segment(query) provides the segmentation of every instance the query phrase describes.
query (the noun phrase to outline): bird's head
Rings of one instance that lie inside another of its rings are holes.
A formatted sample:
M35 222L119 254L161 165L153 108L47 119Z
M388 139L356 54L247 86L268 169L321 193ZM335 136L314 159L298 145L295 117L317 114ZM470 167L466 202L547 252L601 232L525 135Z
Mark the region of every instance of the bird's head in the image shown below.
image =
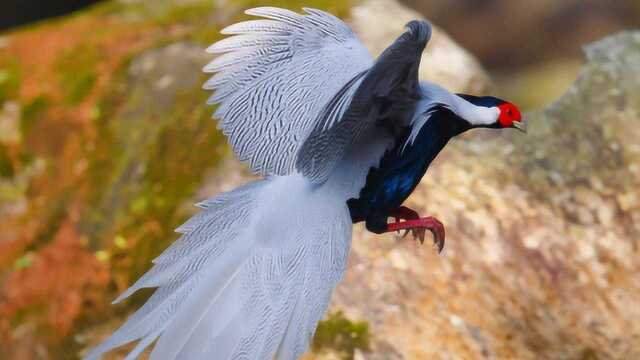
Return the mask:
M515 128L524 132L526 132L526 128L524 123L522 120L521 112L519 110L515 105L509 102L504 101L504 102L497 106L499 110L498 123L501 128Z
M521 111L515 105L507 101L495 97L487 96L480 97L464 94L456 94L475 106L477 108L469 111L464 118L474 127L503 128L513 128L526 133L526 126L522 119Z

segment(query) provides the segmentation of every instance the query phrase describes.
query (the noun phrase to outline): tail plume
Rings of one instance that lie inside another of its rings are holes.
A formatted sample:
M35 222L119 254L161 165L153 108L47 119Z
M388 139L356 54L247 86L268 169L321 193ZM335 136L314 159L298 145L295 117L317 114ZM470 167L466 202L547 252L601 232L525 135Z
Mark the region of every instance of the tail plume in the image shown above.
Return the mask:
M308 223L302 228L286 224L279 231L263 226L274 222L264 214L273 214L278 205L260 195L273 184L271 180L260 180L198 204L203 210L176 230L183 235L153 262L154 266L113 303L120 302L141 288L158 287L149 300L106 340L87 355L86 359L97 359L105 352L138 339L138 345L128 354L127 359L134 359L157 339L150 359L295 359L306 351L317 324L326 309L333 289L342 276L350 244L351 223L345 206L333 212L322 212L326 217L316 224ZM296 209L281 209L293 213Z

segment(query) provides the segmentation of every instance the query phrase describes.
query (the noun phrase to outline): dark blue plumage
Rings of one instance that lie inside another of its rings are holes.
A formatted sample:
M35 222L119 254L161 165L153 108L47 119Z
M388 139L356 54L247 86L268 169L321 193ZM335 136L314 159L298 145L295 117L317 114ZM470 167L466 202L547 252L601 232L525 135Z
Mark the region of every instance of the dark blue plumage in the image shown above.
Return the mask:
M377 168L372 168L367 176L366 182L357 199L347 200L353 222L366 221L366 226L369 231L379 233L386 230L387 218L392 210L398 208L412 192L420 181L430 164L451 138L471 128L470 124L446 108L440 107L433 113L428 121L423 125L413 143L405 144L411 132L411 128L405 128L402 136L398 137L394 147L386 152Z

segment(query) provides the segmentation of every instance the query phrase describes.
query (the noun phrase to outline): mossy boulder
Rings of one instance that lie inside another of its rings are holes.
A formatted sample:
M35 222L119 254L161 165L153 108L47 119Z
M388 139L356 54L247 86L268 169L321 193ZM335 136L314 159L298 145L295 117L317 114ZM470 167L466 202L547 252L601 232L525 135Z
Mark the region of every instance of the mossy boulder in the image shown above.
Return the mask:
M121 318L144 299L144 293L123 307L111 308L108 303L151 265L150 260L176 238L172 230L195 210L191 205L207 174L228 151L205 102L207 94L200 88L206 77L199 71L209 58L203 50L218 37L219 28L244 17L242 10L260 3L248 0L226 1L195 0L125 1L106 1L71 15L26 26L5 34L0 39L0 301L0 349L10 349L9 358L37 358L45 356L63 359L78 358L80 349L86 346L82 334L108 319ZM348 2L325 0L306 2L291 0L276 4L287 7L318 6L343 14L352 6Z
M199 69L207 60L202 49L217 38L220 27L243 18L242 9L262 4L258 1L163 0L159 1L109 1L70 16L29 26L4 35L0 44L0 115L14 134L0 140L0 349L9 349L8 358L74 358L113 329L144 299L144 294L121 307L110 307L109 301L149 267L151 259L176 238L171 230L195 210L188 204L247 179L244 168L229 160L230 154L207 109ZM369 348L368 358L557 358L639 358L636 302L640 289L635 279L640 229L638 122L639 34L629 32L588 47L588 61L578 82L564 97L544 111L528 114L531 131L528 136L477 134L455 141L432 168L411 201L422 212L440 216L447 226L449 239L444 255L438 256L429 248L357 231L349 271L334 298L332 316L320 326L323 343L354 356ZM353 3L331 0L283 0L270 3L294 9L304 6L321 7L346 18Z

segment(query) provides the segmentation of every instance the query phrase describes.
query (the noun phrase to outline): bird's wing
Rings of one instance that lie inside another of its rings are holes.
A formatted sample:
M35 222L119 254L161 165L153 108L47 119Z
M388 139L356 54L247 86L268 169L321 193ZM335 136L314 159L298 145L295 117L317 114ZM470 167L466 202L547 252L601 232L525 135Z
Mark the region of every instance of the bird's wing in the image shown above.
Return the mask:
M222 30L223 34L236 35L222 40L208 47L208 52L216 54L224 53L205 67L203 71L217 73L203 85L205 89L216 90L207 103L220 105L213 115L221 120L219 125L240 160L248 162L253 170L264 175L285 175L295 170L295 159L300 147L318 121L330 125L339 120L346 109L364 72L371 67L373 61L371 56L347 25L332 15L319 10L306 8L303 15L288 10L271 7L261 7L247 10L246 14L265 18L234 24ZM323 112L328 104L334 104L332 112Z
M422 52L431 36L431 25L425 21L412 21L407 24L407 31L382 53L375 63L358 82L357 89L349 88L344 91L353 92L347 110L338 122L332 121L330 116L322 115L315 123L315 127L302 146L297 158L296 168L307 177L316 182L324 181L335 165L342 157L348 146L368 127L385 118L385 114L416 102L421 99L418 72ZM343 105L331 103L324 109L323 114L330 114Z

